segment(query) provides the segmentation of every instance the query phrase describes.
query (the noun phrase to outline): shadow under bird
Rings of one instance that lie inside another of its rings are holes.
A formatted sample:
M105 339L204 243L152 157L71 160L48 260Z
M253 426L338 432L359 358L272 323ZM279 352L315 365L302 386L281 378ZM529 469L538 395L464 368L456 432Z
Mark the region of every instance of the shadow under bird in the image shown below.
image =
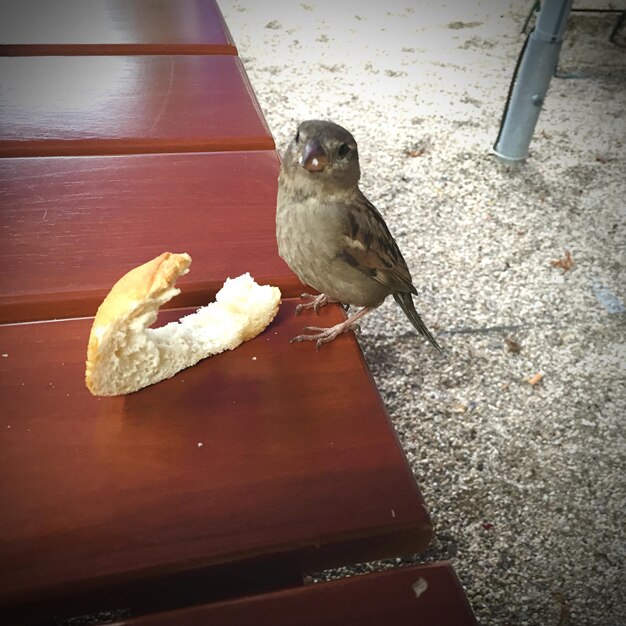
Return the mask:
M278 187L276 225L279 254L302 282L321 293L317 296L302 294L308 301L297 306L296 313L312 308L315 312L329 301L363 307L343 322L329 328L305 327L306 334L295 337L292 341L316 341L316 349L348 330L365 315L382 304L389 295L393 296L415 328L437 349L441 348L415 309L412 296L417 294L407 265L381 214L359 189L360 169L356 141L346 129L330 121L310 120L301 123L283 155Z

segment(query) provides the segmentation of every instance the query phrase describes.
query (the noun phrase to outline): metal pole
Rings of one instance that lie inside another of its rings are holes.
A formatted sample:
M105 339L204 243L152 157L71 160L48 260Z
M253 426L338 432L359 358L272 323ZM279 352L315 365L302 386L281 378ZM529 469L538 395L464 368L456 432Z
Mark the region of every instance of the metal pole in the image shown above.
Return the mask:
M529 145L552 77L556 69L566 24L574 0L543 0L535 27L528 37L522 49L503 116L499 133L493 151L500 161L506 164L519 163L527 158Z

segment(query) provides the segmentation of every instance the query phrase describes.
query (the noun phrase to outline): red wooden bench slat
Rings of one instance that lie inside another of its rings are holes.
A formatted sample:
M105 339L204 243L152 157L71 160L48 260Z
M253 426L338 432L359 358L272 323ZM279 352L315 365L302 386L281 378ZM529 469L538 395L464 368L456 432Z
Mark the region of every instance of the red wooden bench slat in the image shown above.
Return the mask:
M154 56L80 56L0 57L0 157L200 151L274 149L274 143L251 88L240 60L235 56L158 55Z
M0 3L0 55L177 54L237 54L236 48L215 0L56 0L52 2L37 0L21 0Z
M202 625L225 626L357 626L476 626L476 621L461 585L452 567L447 562L401 568L281 591L200 606L119 622L128 626L198 626Z
M0 515L0 606L36 607L40 598L62 596L70 603L89 590L122 582L150 581L153 577L257 557L291 555L298 571L421 551L430 541L431 529L422 498L353 335L347 334L316 353L314 345L288 343L311 318L328 325L344 319L343 309L333 304L316 314L293 315L296 301L286 300L266 333L234 350L208 359L168 380L125 397L93 398L84 387L84 360L91 319L0 326L0 404L3 408L0 432L0 491L3 503ZM181 311L165 311L160 321L177 319Z
M278 256L275 239L275 201L279 162L275 151L89 157L0 159L0 286L0 323L92 315L114 282L127 271L167 250L191 254L193 261L190 273L179 281L183 293L176 306L207 304L228 277L250 271L257 281L277 285L286 297L298 297L303 287Z

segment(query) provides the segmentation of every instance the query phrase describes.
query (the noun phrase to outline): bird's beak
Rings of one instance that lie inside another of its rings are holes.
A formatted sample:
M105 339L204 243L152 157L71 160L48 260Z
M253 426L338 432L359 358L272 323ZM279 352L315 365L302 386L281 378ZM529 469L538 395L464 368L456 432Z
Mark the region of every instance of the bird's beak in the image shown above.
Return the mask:
M327 154L317 139L312 139L304 148L304 149L299 160L300 165L307 170L311 172L318 172L323 170L328 165L329 161Z

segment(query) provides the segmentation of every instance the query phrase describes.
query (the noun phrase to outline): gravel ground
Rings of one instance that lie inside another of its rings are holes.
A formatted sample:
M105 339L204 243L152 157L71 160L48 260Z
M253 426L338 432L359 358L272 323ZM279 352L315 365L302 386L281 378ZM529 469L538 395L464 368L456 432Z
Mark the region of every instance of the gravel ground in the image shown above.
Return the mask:
M301 119L328 118L350 128L360 145L363 190L382 211L412 271L420 295L418 308L449 354L447 361L415 334L392 301L364 320L359 340L433 517L437 534L428 553L405 559L359 565L347 571L369 571L403 563L445 559L454 564L481 625L626 625L625 545L624 541L626 370L626 199L626 50L608 42L616 15L572 14L560 59L560 71L576 77L553 79L526 164L516 170L502 166L491 155L513 70L524 38L519 32L532 1L494 0L432 3L421 0L375 2L219 0L266 117L281 149ZM315 574L317 579L345 575L346 569ZM606 7L610 4L587 0L584 7Z

